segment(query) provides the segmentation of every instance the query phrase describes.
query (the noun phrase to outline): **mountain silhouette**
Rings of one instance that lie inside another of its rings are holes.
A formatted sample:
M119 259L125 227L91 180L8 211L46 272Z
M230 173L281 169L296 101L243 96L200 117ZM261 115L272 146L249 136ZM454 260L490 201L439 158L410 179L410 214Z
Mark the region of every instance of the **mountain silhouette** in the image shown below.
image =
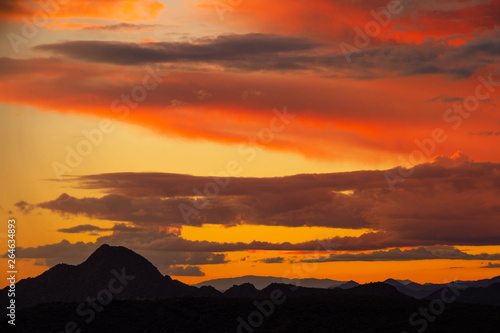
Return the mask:
M399 292L392 286L379 282L375 283L371 283L357 286L347 289L343 289L339 287L333 289L300 287L294 285L274 283L265 288L261 292L265 295L269 295L274 290L280 290L286 297L300 297L305 296L309 297L316 296L360 296L372 296L388 298L392 298L396 297L405 299L409 297Z
M212 286L202 286L199 288L199 292L197 294L198 296L209 297L213 297L222 296L223 294Z
M392 297L403 297L405 298L409 296L402 294L394 287L390 285L380 282L373 282L375 283L370 283L362 285L357 286L349 289L345 289L337 288L333 290L341 293L339 294L354 296L354 295L361 296L369 296Z
M444 285L440 284L429 284L421 285L417 283L413 282L407 283L409 284L404 284L397 280L392 279L388 279L383 282L394 287L400 292L406 295L417 298L423 298L428 295L444 287Z
M360 284L352 280L338 286L330 286L329 289L339 288L342 289L350 289L359 286Z
M145 258L131 250L120 246L111 246L104 244L79 265L58 264L37 277L20 280L16 285L16 303L18 308L25 308L39 304L59 302L81 302L100 297L101 304L113 300L150 300L189 296L194 297L259 298L268 297L274 289L280 289L285 295L293 297L302 296L322 296L337 295L342 296L399 297L432 298L445 288L446 284L426 284L422 285L409 281L402 282L391 279L381 282L360 285L353 281L343 283L339 281L324 279L280 279L289 283L272 282L263 287L262 282L281 281L274 277L261 277L249 276L238 278L224 279L216 286L207 286L205 281L200 287L187 285L168 276L163 276L155 266ZM462 301L496 305L499 298L500 277L476 281L460 281L459 283L467 288L458 299ZM220 286L224 286L231 281L247 280L251 278L259 282L259 287L249 283L234 284L223 293L219 291ZM1 302L7 300L7 287L0 292ZM318 284L326 286L322 288L309 287ZM325 285L333 282L337 283L329 288Z
M318 288L322 288L335 287L345 283L347 281L339 281L328 279L318 279L312 278L296 279L292 279L280 277L247 275L239 277L227 278L212 279L192 285L197 287L210 285L220 291L225 291L235 285L240 285L246 283L250 283L260 290L273 283L295 284L303 287Z
M457 281L458 283L466 286L467 287L481 287L485 288L490 286L496 283L500 283L500 276L498 276L491 279L485 279L474 281Z
M224 296L231 297L258 297L261 293L253 284L247 283L246 283L239 285L235 285L224 292Z
M459 295L457 297L456 301L470 303L481 304L496 305L500 305L500 283L494 283L486 287L469 287L464 290L461 290ZM428 299L440 299L443 291L443 288L437 291L426 297Z
M118 300L129 299L152 299L179 296L193 296L214 295L214 291L210 289L199 289L162 275L155 266L142 256L124 247L118 246L110 246L105 244L100 247L82 263L77 265L58 264L37 277L33 278L23 279L16 284L16 301L19 307L28 307L36 304L54 302L76 302L83 301L90 297L94 298L101 292ZM6 298L7 287L2 292ZM105 290L117 291L109 293Z
M291 280L297 284L273 282L261 289L250 283L233 284L223 294L213 286L189 286L168 276L163 276L153 264L140 255L124 247L103 245L79 265L58 264L37 277L21 280L16 285L16 329L20 332L45 332L65 330L67 323L75 323L85 332L110 332L110 327L116 332L214 332L250 332L250 323L261 317L264 322L261 332L400 332L405 329L414 331L409 318L419 309L429 307L432 299L441 297L442 290L447 285L431 284L422 285L408 281L389 280L361 285L351 280L334 288L314 288L300 284L308 279ZM464 288L456 301L446 305L446 312L428 327L427 333L454 332L497 332L500 324L500 283L496 282L500 277L490 279L460 282ZM434 288L435 292L424 299L416 299L402 292L421 293ZM0 323L0 331L12 330L5 317ZM0 294L2 305L7 299L7 287ZM102 305L101 310L90 305L96 300Z
M406 281L400 281L392 279L388 279L383 282L395 287L398 291L406 295L419 299L428 298L428 296L436 293L447 287L447 284L436 284L430 283L420 284L413 282L406 283ZM476 287L488 287L496 283L500 283L500 276L489 279L485 279L474 281L456 281L459 285L467 288Z

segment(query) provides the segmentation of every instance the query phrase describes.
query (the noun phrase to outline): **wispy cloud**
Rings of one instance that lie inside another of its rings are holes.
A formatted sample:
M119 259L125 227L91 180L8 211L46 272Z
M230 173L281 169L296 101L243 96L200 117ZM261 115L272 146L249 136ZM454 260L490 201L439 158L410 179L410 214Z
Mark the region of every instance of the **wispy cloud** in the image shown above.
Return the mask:
M122 22L122 23L106 25L97 25L85 27L84 30L97 31L108 31L112 32L127 31L131 31L150 30L161 26L157 24L137 24Z
M489 262L488 265L480 267L483 268L500 268L500 263L495 263Z
M433 247L421 247L413 249L402 250L398 248L382 251L376 251L369 253L356 253L332 254L326 257L321 257L317 259L308 259L302 261L304 262L326 262L349 261L398 261L421 260L446 259L455 260L500 260L500 253L494 254L489 254L485 253L481 254L469 254L450 246L437 246Z
M200 267L196 266L170 266L165 270L165 274L175 276L205 276L205 273L201 271Z

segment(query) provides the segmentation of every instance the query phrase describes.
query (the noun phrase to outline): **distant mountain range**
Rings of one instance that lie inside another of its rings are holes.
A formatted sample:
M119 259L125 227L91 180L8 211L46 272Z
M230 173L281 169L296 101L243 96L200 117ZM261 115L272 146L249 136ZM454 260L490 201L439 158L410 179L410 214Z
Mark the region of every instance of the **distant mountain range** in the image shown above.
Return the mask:
M445 288L447 288L447 284L435 284L427 283L422 285L414 282L411 282L407 284L404 284L399 281L391 279L389 279L383 282L385 283L394 286L398 291L406 295L421 299L423 298L427 298L431 295ZM475 281L456 281L452 282L467 288L475 287L476 288L486 288L496 283L500 283L500 276L490 279L486 279Z
M354 281L339 281L327 279L290 279L267 276L258 276L249 275L245 276L232 278L225 278L209 280L192 285L196 287L207 286L211 286L222 292L244 284L251 284L257 289L263 289L271 283L288 284L309 288L345 289L345 290L360 286L360 284ZM423 284L419 284L409 280L404 280L386 279L383 283L393 286L396 290L405 295L419 299L423 299L434 293L447 287L447 284L435 284L429 283ZM494 278L475 281L454 281L457 283L468 288L474 287L479 288L486 288L491 286L496 283L500 283L500 276Z
M438 297L447 284L418 284L407 280L401 281L390 279L382 282L360 285L354 281L338 281L326 279L310 279L292 280L273 277L246 276L235 278L210 280L191 286L163 275L148 260L127 248L102 245L84 262L76 266L63 264L58 264L37 277L20 280L16 286L16 301L19 308L24 308L39 304L55 302L81 302L90 297L111 297L115 300L150 300L189 296L196 297L254 298L267 297L273 289L279 289L290 297L307 295L318 296L338 295L351 296L361 295L368 296L430 298ZM499 305L500 276L495 278L476 281L459 281L459 285L467 287L457 299L464 302ZM0 300L5 301L7 297L7 287L0 292Z
M340 286L346 283L346 281L339 281L328 279L316 279L312 278L300 279L293 279L277 277L248 275L240 277L214 279L192 285L197 287L206 286L211 286L223 292L235 285L240 285L246 283L252 284L258 289L262 289L273 283L278 283L291 284L311 288L327 288Z
M338 286L330 286L329 289L333 289L337 288L344 289L350 289L359 286L360 284L356 282L351 280Z
M477 304L481 304L494 305L500 306L500 283L496 282L487 287L469 287L461 292L457 297L456 301L461 302ZM441 289L427 296L426 299L438 299L442 296L443 289Z

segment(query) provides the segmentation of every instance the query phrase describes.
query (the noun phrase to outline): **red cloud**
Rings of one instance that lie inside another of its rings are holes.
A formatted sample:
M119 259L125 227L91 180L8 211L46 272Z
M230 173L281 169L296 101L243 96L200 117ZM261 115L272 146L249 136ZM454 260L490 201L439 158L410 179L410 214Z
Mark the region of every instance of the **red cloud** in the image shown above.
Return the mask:
M462 1L458 0L442 1L378 0L374 1L314 0L292 2L284 0L269 1L263 0L243 1L233 8L229 7L222 11L224 22L233 25L242 25L258 27L263 31L268 31L310 35L329 42L351 42L356 34L353 28L357 26L364 30L367 23L372 21L383 23L381 31L375 35L374 45L384 41L396 41L400 43L420 43L429 37L436 38L451 37L460 39L473 38L476 31L481 30L493 30L499 21L495 13L500 12L500 3L496 1ZM214 11L213 2L207 1L201 7ZM221 16L214 15L214 21Z
M481 131L494 121L495 113L485 112L489 106L482 103L480 109L467 119L463 119L463 125L457 130L450 129L452 124L442 120L443 114L451 105L425 102L436 95L443 84L449 85L444 91L463 96L473 94L476 83L442 80L430 85L426 77L418 77L372 81L328 80L293 76L301 81L285 80L280 75L254 76L232 73L200 73L176 71L164 76L156 88L148 92L144 100L130 106L123 100L144 83L144 78L149 77L148 84L155 85L146 68L126 68L118 66L65 62L53 59L39 59L17 60L2 58L0 62L2 81L0 85L0 100L7 103L30 105L47 111L74 112L121 120L151 128L168 135L174 134L193 139L201 138L217 142L249 145L256 143L265 148L297 152L310 157L359 161L375 163L390 159L396 164L400 162L396 153L408 160L408 155L418 147L414 141L430 138L433 127L444 127L449 137L446 142L436 145L432 156L461 149L473 154L477 159L495 161L499 158L487 146L477 143L486 140L481 136L466 136L469 131ZM288 113L295 115L282 131L274 133L273 141L264 144L257 138L262 129L269 128L276 115L272 110L276 108L281 112L285 105ZM264 93L251 99L242 98L242 94L250 88ZM209 97L200 100L198 92L205 90ZM436 120L429 125L429 119Z

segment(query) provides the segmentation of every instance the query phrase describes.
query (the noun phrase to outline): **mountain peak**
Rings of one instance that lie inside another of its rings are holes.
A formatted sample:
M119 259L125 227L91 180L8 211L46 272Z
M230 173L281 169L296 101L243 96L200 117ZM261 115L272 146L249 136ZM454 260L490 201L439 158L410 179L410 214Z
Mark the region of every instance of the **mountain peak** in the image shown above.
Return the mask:
M374 282L366 284L357 286L345 291L351 294L379 296L404 297L406 297L405 295L397 291L395 287L385 283L386 282Z
M93 252L91 256L97 254L101 255L113 253L122 252L124 253L128 251L132 252L134 252L122 246L111 246L108 244L103 244Z
M82 264L74 265L58 264L34 279L26 279L19 281L16 290L20 300L19 307L26 307L41 303L54 302L79 302L96 295L102 290L109 288L110 281L123 282L123 290L119 294L113 295L114 299L150 299L191 295L195 296L202 294L197 288L186 285L167 276L164 277L152 263L142 256L127 248L120 246L111 246L107 244L103 244L96 250ZM216 294L211 290L203 290L203 295Z
M352 280L351 280L347 282L338 286L331 286L330 289L340 288L341 289L350 289L359 286L360 284Z
M126 263L129 261L132 263L136 263L140 262L144 264L146 262L152 265L147 259L127 248L122 246L111 246L107 244L103 244L89 256L87 260L82 264L86 264L88 262L95 264L101 265L105 263L110 264L117 260L120 262Z
M254 284L248 283L244 283L240 285L235 285L226 291L224 293L225 296L234 297L254 297L254 296L259 294L259 290L255 288Z

